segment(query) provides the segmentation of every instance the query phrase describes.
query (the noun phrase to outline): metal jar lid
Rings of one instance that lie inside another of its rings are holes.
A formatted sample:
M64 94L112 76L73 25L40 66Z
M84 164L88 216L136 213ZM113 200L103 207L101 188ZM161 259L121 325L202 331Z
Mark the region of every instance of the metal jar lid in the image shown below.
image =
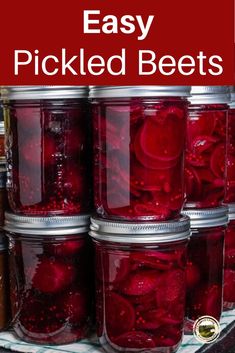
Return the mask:
M0 135L4 135L5 133L4 121L0 121Z
M90 86L89 97L92 98L117 98L138 97L188 97L190 94L190 86Z
M228 86L192 86L191 89L191 96L189 100L191 104L228 104L230 100L230 87Z
M229 221L231 220L235 220L235 203L231 203L227 205L228 207L228 213Z
M88 98L88 86L4 86L2 89L2 100L22 100L43 99L65 99Z
M229 104L230 108L235 109L235 86L231 86L230 89L230 102Z
M0 165L0 187L1 189L6 187L7 173L6 169L5 167Z
M144 222L136 222L112 221L101 219L97 217L92 217L91 220L90 230L89 234L94 238L99 240L122 243L158 243L167 242L178 241L186 239L190 237L190 222L189 217L183 216L176 220L157 222L146 223Z
M4 230L9 232L18 233L26 235L40 235L44 236L49 235L68 235L77 234L81 233L88 232L89 228L90 220L90 215L63 216L41 217L32 217L17 215L6 211L5 215L5 219Z
M225 206L221 207L206 209L184 209L182 213L190 217L191 227L192 228L205 228L209 227L226 226L228 222L228 208Z

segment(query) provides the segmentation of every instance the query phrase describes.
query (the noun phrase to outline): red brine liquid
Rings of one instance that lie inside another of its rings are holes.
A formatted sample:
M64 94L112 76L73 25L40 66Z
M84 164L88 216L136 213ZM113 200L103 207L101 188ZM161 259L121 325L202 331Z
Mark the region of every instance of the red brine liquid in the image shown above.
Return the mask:
M133 99L100 99L93 102L94 155L94 178L95 206L98 214L103 217L122 218L133 220L138 219L147 219L164 220L176 217L181 211L184 201L183 157L186 128L186 111L187 105L186 101L177 98L151 99L131 98Z
M224 278L224 282L223 301L224 309L231 309L235 308L235 220L231 220L227 228L225 236L225 255Z
M73 342L86 337L91 325L91 288L92 284L89 282L92 277L90 269L92 265L88 258L90 255L89 245L83 236L75 235L61 240L45 237L39 240L38 238L32 239L10 237L10 273L11 301L13 320L13 329L20 338L26 341L42 344L65 344Z
M185 271L186 261L186 247L185 242L181 242L176 245L161 245L156 251L156 246L145 246L141 249L133 245L120 250L120 246L110 245L106 247L101 243L96 243L96 283L97 333L101 344L107 352L125 352L129 351L138 352L156 352L167 353L176 351L181 341L185 309L186 275Z
M7 185L10 205L13 212L28 215L52 215L56 214L67 215L89 212L91 208L91 169L89 164L91 148L89 137L89 118L85 100L79 100L67 99L69 100L13 101L6 108L6 150L8 166L8 178Z
M203 229L198 229L198 231L193 231L192 237L190 239L188 249L187 272L187 288L186 311L186 316L185 333L191 333L193 326L195 320L202 316L209 315L219 320L222 312L222 297L223 277L224 227L213 227L215 228Z
M206 208L220 206L224 200L226 171L225 168L226 144L227 122L227 105L199 105L201 106L192 105L189 109L189 115L187 125L187 135L186 158L185 174L186 182L186 195L187 207Z
M227 181L226 185L225 202L227 203L231 203L235 202L235 109L229 109L228 120L228 134L227 155Z

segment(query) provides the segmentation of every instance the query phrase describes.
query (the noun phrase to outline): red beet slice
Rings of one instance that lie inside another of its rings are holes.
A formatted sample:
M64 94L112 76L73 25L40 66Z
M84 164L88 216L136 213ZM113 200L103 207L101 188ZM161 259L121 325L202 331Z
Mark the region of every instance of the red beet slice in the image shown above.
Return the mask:
M161 327L155 331L154 338L155 343L157 346L158 347L171 347L175 346L179 344L182 338L182 331L181 327L178 326L180 325L175 326L171 326L167 325Z
M136 322L136 328L139 330L154 330L158 328L163 324L164 318L167 314L166 310L159 308L160 309L155 309L151 310L141 313L139 317L137 317Z
M225 269L224 274L224 294L223 292L224 298L223 296L224 302L226 302L235 303L235 271L229 269Z
M35 270L35 274L32 280L33 287L40 291L46 293L56 293L62 290L72 283L75 278L76 272L75 268L72 265L63 263L55 260L51 260L44 258Z
M147 156L151 160L152 158L153 162L157 160L165 162L171 162L179 157L182 152L184 144L184 121L173 114L169 114L164 120L162 124L161 119L156 118L146 119L142 127L136 137L134 142L135 146L135 150L137 158L142 164L143 156ZM139 154L140 150L142 153Z
M128 276L128 277L125 281L120 284L120 288L119 288L121 292L127 295L131 295L135 296L148 294L156 288L159 282L159 272L155 270L140 270L136 272Z
M47 247L47 251L52 255L57 256L63 256L61 257L67 256L71 256L79 253L82 248L83 248L85 244L85 240L83 239L77 240L67 240L62 243L60 243L56 244L56 243L48 245Z
M225 252L225 266L229 268L233 268L234 270L235 266L235 249L230 249Z
M199 267L191 262L188 262L187 265L186 273L187 285L187 290L191 290L199 283L200 279L200 272Z
M77 197L84 194L84 190L87 190L87 182L85 174L85 169L83 172L80 166L74 163L70 162L67 167L65 171L63 183L64 188L70 196L75 197Z
M225 148L224 144L220 144L216 146L211 157L210 164L211 171L213 172L215 176L219 178L223 178L224 177L225 163Z
M221 314L222 302L222 290L221 286L216 284L213 284L209 286L203 285L194 289L194 292L191 293L191 304L193 308L197 308L195 309L195 318L197 317L196 316L200 316L207 315L212 316L218 320L219 320Z
M134 252L136 253L131 254L131 260L142 266L154 269L163 270L168 270L173 267L174 263L178 259L178 255L174 253L170 252L150 251L147 251L143 252L138 252L140 253Z
M208 114L206 113L202 114L199 116L194 115L192 119L188 119L187 128L187 138L191 146L191 142L196 138L201 135L207 136L211 136L215 128L216 123L216 119L214 119L214 115L209 112Z
M194 197L198 199L200 197L202 190L202 184L200 178L196 169L189 166L187 166L185 170L185 171L186 191L189 198L194 198Z
M111 337L115 337L120 335L125 332L130 331L134 327L135 321L135 312L133 307L130 302L121 296L114 292L110 292L106 297L106 303L105 316L107 332Z
M88 292L87 294L85 290L80 290L76 290L68 291L62 296L58 302L61 309L67 321L73 324L80 325L78 324L84 323L85 320L88 319Z
M112 342L119 346L125 348L145 349L149 348L153 348L156 346L153 339L147 334L141 331L130 331L132 332L127 332L115 339L115 340Z
M134 161L132 165L131 171L132 179L132 183L135 187L135 188L146 191L161 191L161 190L168 193L172 192L171 187L172 174L172 170L170 169L147 169L141 165L138 161Z
M212 137L214 136L201 135L199 136L198 136L193 140L191 148L194 153L198 154L202 154L202 153L207 151L208 153L208 150L213 148L214 144L218 142L218 138Z
M160 307L167 308L172 302L176 302L176 306L185 296L186 287L185 284L185 275L184 271L177 269L173 270L171 270L165 273L160 277L161 281L156 292L156 298L157 302Z
M35 136L28 140L26 140L24 144L20 145L20 152L27 163L33 166L40 166L42 162L46 165L51 164L56 153L56 145L54 140L50 137L46 137L45 135L42 142L41 137L39 134L39 136Z
M156 295L155 291L153 291L148 294L141 296L130 296L129 299L131 302L135 307L136 312L144 312L148 310L156 308Z
M96 257L96 273L98 278L102 281L104 281L110 283L116 283L122 281L128 274L130 269L129 254L124 252L118 251L113 251L111 252L102 252L104 253L99 252Z

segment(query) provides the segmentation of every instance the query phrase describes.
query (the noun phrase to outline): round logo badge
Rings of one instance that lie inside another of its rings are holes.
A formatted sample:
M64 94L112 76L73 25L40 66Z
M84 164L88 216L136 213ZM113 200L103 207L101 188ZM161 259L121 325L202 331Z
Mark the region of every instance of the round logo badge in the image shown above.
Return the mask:
M221 330L219 322L214 318L210 316L203 316L198 319L195 322L193 327L193 331L195 338L199 341L203 343L209 343L213 342L219 337Z

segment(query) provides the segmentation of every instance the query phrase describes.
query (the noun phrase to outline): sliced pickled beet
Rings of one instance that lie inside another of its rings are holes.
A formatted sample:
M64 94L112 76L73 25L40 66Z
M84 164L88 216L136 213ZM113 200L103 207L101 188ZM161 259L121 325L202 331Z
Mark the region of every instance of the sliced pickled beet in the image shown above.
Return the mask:
M149 169L163 170L166 169L174 168L178 162L179 157L171 160L161 160L156 158L154 159L145 154L140 145L138 141L138 137L140 133L139 132L136 136L134 146L135 154L138 161L145 167Z
M60 256L64 257L65 256L69 256L77 254L84 246L85 244L85 240L83 239L77 240L67 240L62 243L56 243L48 245L47 248L48 253L55 256Z
M212 316L218 320L219 320L221 314L222 302L222 289L221 285L213 284L209 286L203 285L194 289L194 290L191 294L191 309L193 313L194 311L194 315L193 319L195 319L199 316L207 315Z
M46 293L54 293L58 292L62 290L72 282L75 278L76 273L75 269L72 265L63 263L55 260L51 260L44 258L35 270L35 274L32 280L33 287L40 291Z
M106 325L108 332L110 336L115 337L120 335L125 332L130 331L134 327L135 321L135 312L133 307L130 302L118 294L113 292L106 295L106 304L105 315Z
M144 251L146 252L133 253L131 256L131 260L135 262L140 266L144 266L149 268L161 270L168 270L173 267L175 260L176 262L178 257L175 253L155 251Z
M182 330L180 326L179 325L175 326L171 326L167 325L165 326L163 326L156 330L153 338L157 347L171 347L179 344L182 338Z
M141 331L130 331L132 332L127 332L117 338L115 338L112 342L119 346L125 348L145 349L149 348L153 348L156 346L154 341L151 337L151 336Z
M104 281L110 283L116 283L121 281L128 275L130 268L129 255L124 252L120 252L116 252L98 253L96 257L97 264L96 271L97 276L99 280Z
M224 274L224 287L223 298L224 302L226 302L235 303L235 270L225 269Z
M135 296L148 294L149 293L155 289L159 282L159 272L155 270L140 270L128 276L126 280L121 283L119 288L121 292L127 295Z
M81 290L75 289L77 290L65 291L67 292L62 296L58 302L60 308L63 313L66 320L71 323L76 325L83 324L84 322L88 317L88 294L85 290Z
M199 176L197 171L194 168L187 166L185 170L185 174L186 188L187 196L191 198L197 198L201 195L202 189L202 184Z
M224 144L220 144L216 146L211 157L210 164L211 171L213 172L215 176L219 178L223 178L224 177L225 165L225 148Z
M199 267L191 262L188 262L187 265L186 272L187 290L191 290L199 283L200 279L200 272Z
M51 164L56 153L56 145L54 140L50 137L48 137L44 136L43 140L41 140L41 136L34 136L30 139L25 141L20 147L20 152L22 155L25 161L31 165L36 166L41 165L41 163L47 164Z
M175 270L171 270L163 274L162 274L160 283L156 291L156 299L159 306L164 308L168 306L171 302L176 302L184 298L186 289L185 286L185 275L184 271L176 269Z
M157 119L146 119L139 133L136 137L135 143L135 147L139 147L145 155L154 160L158 159L164 161L171 161L176 159L182 152L183 147L184 143L184 121L180 119L175 115L170 114L165 118L163 123ZM138 148L137 148L136 155L138 160Z
M216 125L216 121L211 113L205 113L198 117L194 116L193 117L192 119L188 119L188 132L187 130L188 136L188 141L192 141L200 135L205 136L211 136L212 135Z
M193 152L197 154L201 154L206 151L212 148L213 148L214 144L218 142L218 138L211 136L203 135L199 135L201 136L198 136L193 140L191 148L192 148Z
M137 330L154 330L161 326L163 324L164 318L167 314L166 310L159 308L160 309L156 309L150 310L140 314L136 319L136 326Z
M154 291L142 296L132 296L128 298L135 307L136 312L143 312L147 311L156 307L156 295L155 291Z
M157 203L150 202L147 202L143 203L137 203L135 204L134 209L135 215L140 216L153 216L154 214L154 218L157 220L164 220L169 219L169 218L171 214L171 210L169 209L170 208L161 204L157 205L155 204Z
M229 268L235 269L235 249L230 249L226 251L225 256L225 266Z
M66 169L65 167L63 178L63 186L64 190L68 193L70 198L73 197L78 197L84 194L84 192L88 189L87 185L88 181L86 177L85 169L82 169L79 165L74 162L70 161Z
M154 169L147 169L141 165L141 164L136 161L132 166L131 170L133 177L132 184L138 189L148 191L157 191L166 190L166 185L168 185L168 192L170 192L173 190L170 190L171 186L172 171L169 169L164 169L160 170Z

